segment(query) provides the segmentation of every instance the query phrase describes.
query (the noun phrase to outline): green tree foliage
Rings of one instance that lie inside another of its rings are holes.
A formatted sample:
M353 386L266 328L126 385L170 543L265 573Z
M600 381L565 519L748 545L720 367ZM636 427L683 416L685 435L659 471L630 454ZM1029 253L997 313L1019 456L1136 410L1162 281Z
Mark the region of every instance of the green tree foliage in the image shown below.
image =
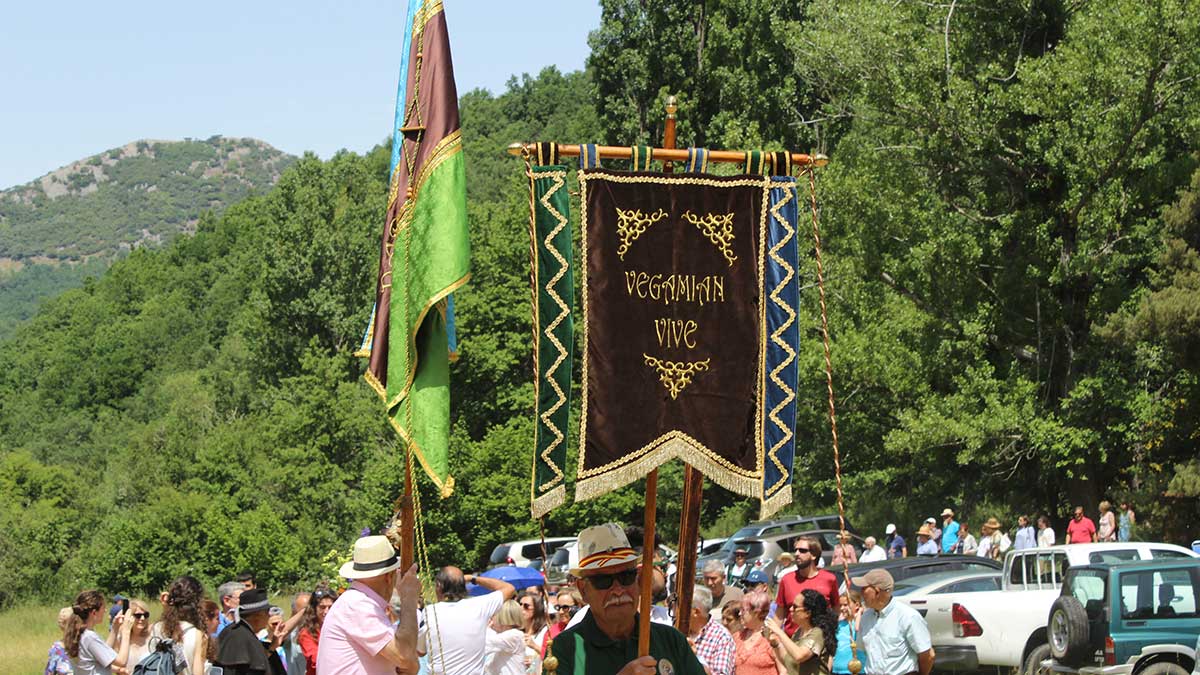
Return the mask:
M852 507L872 525L893 519L913 522L949 503L986 517L1036 511L1058 514L1073 501L1092 508L1101 497L1131 497L1164 534L1183 538L1197 533L1167 511L1195 512L1195 500L1157 506L1168 485L1161 473L1194 455L1194 362L1189 362L1194 307L1186 222L1195 196L1168 210L1196 167L1200 58L1191 46L1200 34L1194 6L1180 1L1088 3L1013 2L881 3L823 0L752 12L756 2L654 3L605 0L602 27L592 39L600 115L609 136L629 140L659 133L652 123L667 93L682 96L682 139L820 148L833 160L819 175L843 458ZM819 332L810 328L801 372L813 374L806 382L797 434L808 443L797 464L828 504L832 473ZM672 69L682 53L698 63L729 62L739 83L757 83L746 106L731 87L704 88L699 82L714 68ZM774 43L711 51L705 42L728 30L746 36L767 29L780 37ZM772 84L791 86L790 110L758 118L744 110L777 110ZM749 130L741 136L711 133L726 113ZM815 288L803 300L810 327L816 327ZM694 92L723 96L716 113ZM878 499L879 494L912 495L902 503ZM759 62L779 50L775 71ZM791 68L763 84L759 76Z

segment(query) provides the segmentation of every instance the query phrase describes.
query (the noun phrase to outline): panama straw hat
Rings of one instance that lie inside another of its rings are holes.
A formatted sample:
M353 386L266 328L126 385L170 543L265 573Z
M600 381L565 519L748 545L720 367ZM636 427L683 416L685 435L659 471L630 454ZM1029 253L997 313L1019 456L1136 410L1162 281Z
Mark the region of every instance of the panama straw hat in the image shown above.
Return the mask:
M982 529L997 530L1001 528L1001 523L995 518L993 517L988 519L982 527Z
M377 535L359 538L355 543L352 560L342 565L340 569L340 575L345 578L352 579L362 579L380 576L400 567L401 563L391 543L385 536Z
M577 545L579 558L578 566L570 569L572 576L584 576L588 573L639 561L638 556L631 546L622 528L613 522L587 528L580 532Z
M917 536L927 536L932 537L932 530L926 525L922 525L917 532Z

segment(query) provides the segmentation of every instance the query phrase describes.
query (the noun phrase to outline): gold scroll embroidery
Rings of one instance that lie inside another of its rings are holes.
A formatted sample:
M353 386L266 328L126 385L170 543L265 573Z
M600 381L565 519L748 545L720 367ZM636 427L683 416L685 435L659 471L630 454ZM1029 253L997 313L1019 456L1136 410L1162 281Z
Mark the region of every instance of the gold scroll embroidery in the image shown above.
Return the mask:
M661 383L666 387L672 399L676 399L678 395L685 387L691 383L693 375L708 370L710 359L696 362L683 362L663 361L643 353L645 363L658 371Z
M706 214L701 218L688 211L681 215L683 219L693 224L718 248L728 261L730 267L738 259L732 252L732 244L734 240L733 223L734 214Z
M637 209L628 210L616 209L618 219L617 232L621 242L618 248L618 256L622 261L629 248L649 227L668 215L660 208L656 213L648 215Z

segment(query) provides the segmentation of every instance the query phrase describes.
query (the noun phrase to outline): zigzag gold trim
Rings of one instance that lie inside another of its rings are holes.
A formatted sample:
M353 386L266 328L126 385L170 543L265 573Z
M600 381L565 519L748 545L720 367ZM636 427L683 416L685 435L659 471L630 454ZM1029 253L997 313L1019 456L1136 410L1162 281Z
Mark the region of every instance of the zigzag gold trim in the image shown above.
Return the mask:
M543 241L543 245L561 267L547 282L544 289L559 308L559 313L542 332L558 352L558 356L547 369L544 377L558 398L540 417L545 426L553 433L554 439L541 454L541 459L555 472L555 478L545 485L538 487L539 491L547 490L564 480L564 471L551 460L550 455L554 449L565 441L565 434L554 425L550 417L560 408L566 404L566 395L553 377L554 372L569 358L569 353L553 332L570 314L570 308L553 287L564 277L568 270L568 262L553 245L553 239L568 225L568 219L554 208L549 201L550 197L565 185L566 172L552 172L539 174L553 178L552 186L539 200L543 207L556 218L557 224L548 234Z
M677 399L678 394L691 383L693 375L707 371L709 367L710 359L694 362L684 362L664 361L643 353L646 364L653 368L659 373L660 381L667 389L669 394L673 400Z
M733 213L721 214L706 213L702 218L695 215L687 210L681 217L697 227L718 249L724 256L731 267L738 258L733 254L731 247L735 237L732 227Z
M585 469L586 450L581 447L577 462L576 502L599 496L639 478L662 463L691 450L685 461L727 489L751 497L762 498L763 452L762 433L756 434L756 472L746 472L679 431L673 431L631 453L624 459L589 470ZM708 186L713 187L760 187L763 191L760 213L760 234L758 284L762 287L765 252L765 230L771 182L765 177L742 177L738 179L721 181L710 177L688 176L656 176L613 174L598 170L579 172L580 201L582 205L580 223L582 260L587 261L587 191L589 179L623 183L647 183ZM582 399L580 421L580 444L586 446L588 411L588 359L586 354L588 343L588 266L584 263L582 294L584 321L584 354L582 376ZM760 348L758 378L760 383L756 413L755 428L762 429L764 355L766 339L765 326L760 325ZM688 438L690 443L675 438L673 443L668 437L673 435Z
M616 212L618 218L617 231L620 241L617 251L619 259L623 260L631 245L651 226L668 215L661 207L655 214L647 215L638 209L626 210L617 208Z
M774 485L764 488L764 496L769 495L790 479L790 472L778 459L778 450L793 439L793 431L778 417L778 413L796 398L796 392L779 377L779 373L796 358L796 353L781 337L796 319L796 312L779 297L779 292L787 286L795 275L792 266L779 256L779 250L794 237L795 231L780 214L780 210L794 198L792 191L784 190L786 198L779 201L770 211L772 217L787 233L769 250L769 258L785 271L785 275L770 295L770 300L787 314L787 318L770 336L771 342L777 345L785 352L786 356L771 372L769 376L771 380L786 396L769 412L768 419L783 432L782 438L767 451L767 457L781 473L781 478ZM764 403L766 399L764 391Z
M368 384L385 403L387 399L386 388L370 370L367 370L364 374L364 378Z

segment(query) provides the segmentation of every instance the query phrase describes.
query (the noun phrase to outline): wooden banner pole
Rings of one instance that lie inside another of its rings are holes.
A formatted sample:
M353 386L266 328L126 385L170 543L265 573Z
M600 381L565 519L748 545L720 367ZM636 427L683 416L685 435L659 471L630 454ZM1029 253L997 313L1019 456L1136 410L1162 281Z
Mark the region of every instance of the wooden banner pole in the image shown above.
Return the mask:
M645 490L646 494L646 502L644 514L644 529L642 559L640 581L639 606L638 657L649 655L650 628L653 602L652 585L656 549L655 540L658 472L656 468L647 475ZM676 104L675 96L670 96L667 101L664 134L664 147L673 149L675 142Z
M697 544L699 540L699 520L704 477L701 471L687 464L684 475L684 497L681 512L678 555L676 571L676 593L675 616L676 628L686 635L689 631L690 614L696 574Z
M402 573L407 571L412 565L415 560L415 538L414 489L412 452L406 450L405 473L405 486L400 505L401 515L401 548L400 552ZM427 569L421 572L428 573Z

